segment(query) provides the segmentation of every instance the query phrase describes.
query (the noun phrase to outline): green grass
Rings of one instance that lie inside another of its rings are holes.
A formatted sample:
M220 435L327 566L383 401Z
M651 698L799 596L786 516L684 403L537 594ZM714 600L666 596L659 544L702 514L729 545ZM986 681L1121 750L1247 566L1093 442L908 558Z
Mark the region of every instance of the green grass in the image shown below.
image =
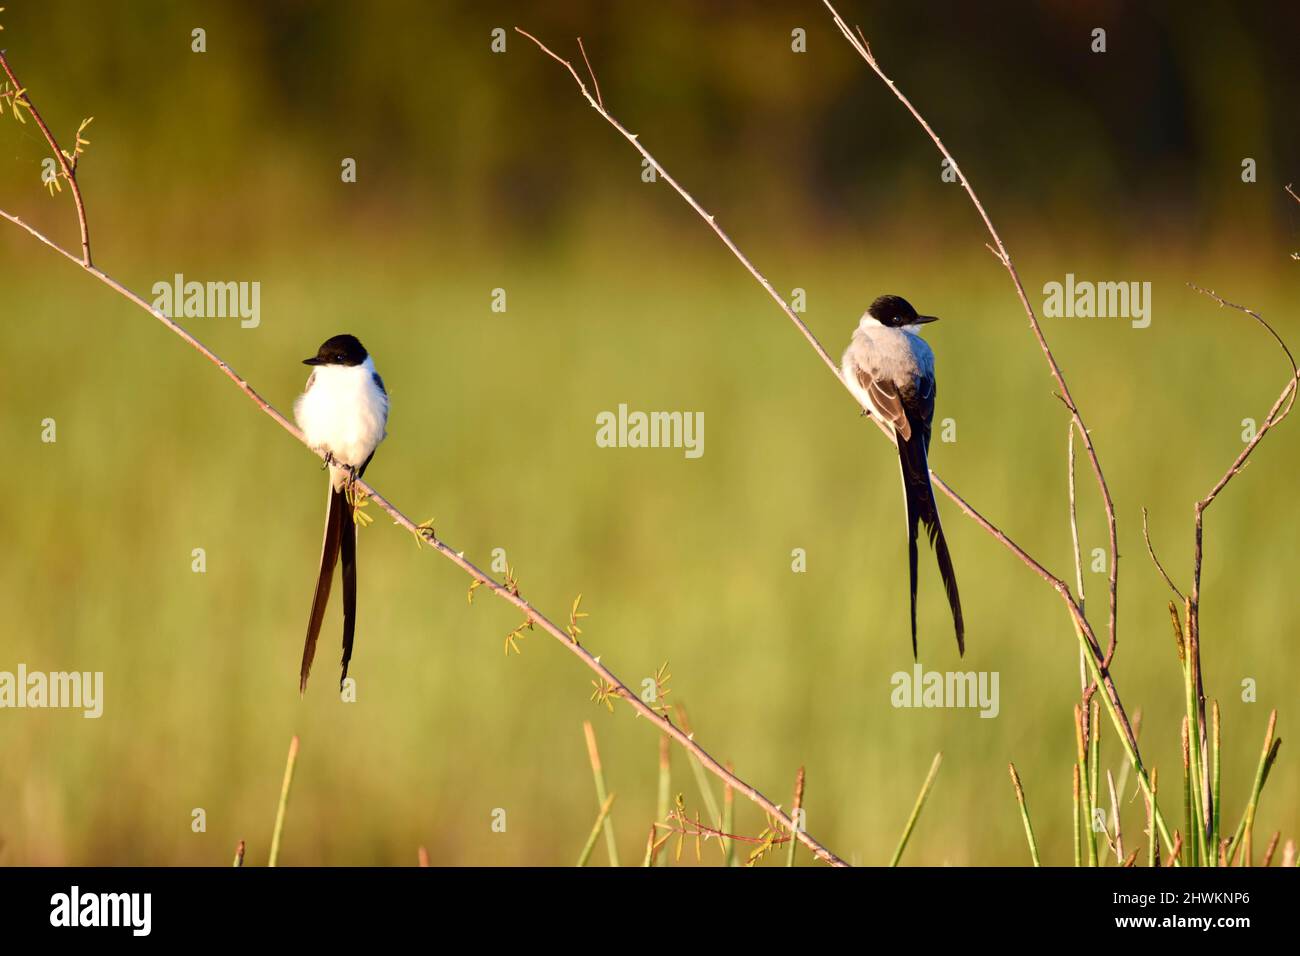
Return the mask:
M1025 864L1024 826L1010 806L1003 768L1016 761L1044 865L1069 863L1070 709L1078 694L1077 640L1056 596L944 501L940 502L968 617L968 655L959 662L932 558L922 555L919 658L928 669L999 670L1002 711L893 709L889 675L911 667L895 456L777 311L705 233L691 228L672 241L615 227L586 246L537 255L510 248L476 266L387 242L293 258L121 262L124 237L103 224L100 261L137 291L177 270L261 280L262 327L194 319L193 330L285 412L306 376L299 360L335 331L355 331L375 355L393 399L391 433L367 475L388 498L484 566L503 547L526 595L560 621L581 591L584 643L634 687L671 660L673 701L688 706L697 740L767 794L783 800L798 765L808 767L807 829L848 861L882 862L935 751L945 752L945 770L906 849L909 864ZM657 807L657 736L644 722L590 703L590 675L544 636L529 632L519 656L500 653L516 613L492 600L465 601L466 578L381 519L362 531L355 704L339 703L332 673L340 617L330 610L316 673L300 701L296 674L320 534L322 474L316 464L209 366L145 316L5 225L0 440L15 451L0 559L0 600L8 611L0 666L105 671L105 714L97 721L60 711L10 711L0 721L0 863L224 864L239 838L260 844L281 782L286 738L303 738L281 864L405 864L422 844L435 864L570 863L592 829L592 778L579 727L593 721L625 851L639 850ZM1242 418L1262 418L1285 377L1274 347L1249 321L1183 289L1189 278L1261 310L1296 345L1300 327L1277 271L1222 256L1196 266L1153 248L1120 260L1084 252L1073 260L1077 275L1151 277L1156 321L1142 332L1112 320L1046 320L1045 327L1091 427L1120 512L1121 641L1114 672L1129 712L1143 708L1143 758L1176 780L1183 695L1169 646L1165 594L1141 543L1140 507L1150 508L1153 541L1182 585L1189 575L1191 507L1239 451ZM965 259L840 246L778 251L749 248L780 289L809 289L808 322L836 356L868 298L892 290L945 317L930 333L940 360L939 418L955 417L958 441L933 444L932 464L954 487L1059 575L1072 575L1062 409L1004 275L977 243ZM1292 725L1300 609L1292 598L1300 520L1288 502L1300 462L1300 436L1285 422L1207 516L1202 641L1207 693L1222 702L1224 819L1243 815L1265 715L1279 705L1278 737ZM595 415L623 402L636 409L705 411L705 456L595 447ZM1256 829L1297 832L1300 776L1285 754L1272 771ZM1088 567L1105 534L1091 478L1079 471L1083 567L1098 629L1105 578ZM1031 293L1059 274L1059 255L1012 244ZM1145 812L1128 785L1126 847L1137 848ZM1103 712L1101 767L1118 771L1123 753ZM737 800L736 833L762 829L761 813ZM490 290L507 288L508 313L489 312ZM1165 785L1162 812L1177 821L1176 788ZM791 549L807 549L807 573L791 573ZM45 417L57 419L57 443L38 441ZM207 810L207 832L190 831L195 807ZM191 573L191 550L202 547L208 571ZM1258 702L1240 699L1246 678L1258 682Z

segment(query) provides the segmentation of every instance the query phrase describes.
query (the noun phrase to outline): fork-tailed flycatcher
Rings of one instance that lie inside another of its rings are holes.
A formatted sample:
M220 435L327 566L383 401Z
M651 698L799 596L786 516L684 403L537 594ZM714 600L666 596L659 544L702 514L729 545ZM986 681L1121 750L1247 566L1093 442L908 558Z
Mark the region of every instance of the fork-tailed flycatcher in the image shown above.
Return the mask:
M928 454L936 393L934 353L919 334L920 325L938 320L936 316L920 315L905 299L890 294L877 298L862 317L841 362L844 382L861 403L892 430L898 450L906 508L911 592L911 629L914 658L917 652L916 609L918 555L917 538L918 522L924 523L935 554L953 617L959 653L964 654L964 623L955 575L940 521L929 475Z
M309 446L325 453L329 471L328 505L319 572L310 612L300 672L300 693L304 692L330 592L335 565L342 557L343 611L342 672L339 685L346 679L354 641L356 606L356 536L353 509L349 496L352 481L362 476L385 432L389 403L384 384L363 345L353 335L341 334L324 341L315 356L302 362L313 367L304 391L294 403L294 416Z

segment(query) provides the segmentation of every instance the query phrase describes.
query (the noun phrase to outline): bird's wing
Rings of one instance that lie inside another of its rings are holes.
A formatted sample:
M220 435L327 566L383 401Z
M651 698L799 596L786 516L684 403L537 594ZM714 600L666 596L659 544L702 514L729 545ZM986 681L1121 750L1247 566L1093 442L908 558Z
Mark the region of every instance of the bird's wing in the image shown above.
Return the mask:
M877 378L872 371L865 368L858 362L854 362L854 372L859 384L867 394L874 409L881 419L892 426L905 441L911 438L911 424L904 408L903 401L895 384L885 379Z
M923 440L923 444L928 452L937 391L935 377L931 373L918 376L913 380L913 391L911 395L904 396L909 418L913 428Z

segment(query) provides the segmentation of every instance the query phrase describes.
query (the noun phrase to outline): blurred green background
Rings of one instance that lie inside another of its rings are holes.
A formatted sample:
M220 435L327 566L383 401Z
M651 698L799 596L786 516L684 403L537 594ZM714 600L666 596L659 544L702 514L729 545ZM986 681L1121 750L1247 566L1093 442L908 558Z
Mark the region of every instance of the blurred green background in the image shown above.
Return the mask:
M939 418L955 419L958 440L933 447L935 470L1056 573L1072 578L1065 467L1066 417L1006 275L985 249L981 222L919 128L844 42L819 4L601 5L6 2L3 41L14 69L65 145L82 117L95 116L81 173L97 264L141 294L170 277L261 282L261 326L198 318L187 325L286 414L306 375L299 361L335 332L355 332L373 353L392 394L391 433L367 475L388 498L484 566L503 547L527 597L559 621L582 592L586 644L634 687L666 660L701 743L775 800L787 804L797 766L807 765L809 831L851 862L886 862L935 751L945 762L904 862L1021 865L1028 860L1005 764L1020 767L1045 863L1068 863L1077 643L1056 595L941 499L966 609L969 651L958 660L932 557L922 555L920 653L926 669L1000 672L1001 714L892 708L890 674L911 668L896 457L761 290L665 183L642 183L638 155L585 106L565 73L514 33L495 55L490 30L520 24L571 57L582 34L609 107L723 224L780 291L807 290L807 322L836 358L871 298L890 291L945 319L927 331L940 360ZM423 844L436 864L568 864L575 858L597 810L580 723L596 723L623 860L638 860L655 810L656 735L622 706L612 716L589 700L591 675L540 630L503 658L514 609L483 595L467 605L465 576L382 519L362 531L355 705L333 692L340 612L331 607L313 680L300 701L295 681L321 534L321 469L212 368L144 314L6 222L0 230L0 434L11 466L0 561L0 670L103 670L104 717L52 710L0 712L0 864L226 864L242 838L252 865L265 862L288 738L303 738L282 864L410 864ZM1296 10L1052 2L1023 8L844 3L840 6L955 154L1007 242L1036 306L1048 280L1151 281L1154 322L1140 331L1121 319L1044 319L1045 330L1088 419L1118 506L1122 558L1117 683L1130 712L1142 710L1144 755L1171 782L1177 777L1181 686L1162 587L1140 539L1143 505L1162 556L1183 586L1190 575L1191 509L1242 447L1243 418L1262 419L1286 378L1285 362L1260 328L1185 288L1191 280L1260 310L1295 344L1300 208L1281 188L1300 176L1294 109ZM1297 435L1286 422L1208 515L1202 622L1207 689L1223 703L1225 819L1238 819L1272 706L1285 739L1297 724ZM76 247L72 202L41 188L39 132L0 122L0 205ZM704 412L705 453L597 448L594 416L618 407ZM1297 835L1300 770L1284 748L1259 811L1256 840ZM1080 474L1081 533L1086 551L1106 543L1094 484ZM672 783L692 809L704 807L679 750ZM1104 574L1087 573L1088 605L1103 628ZM1139 846L1142 807L1125 795L1125 832ZM736 827L757 833L762 815L742 802ZM1107 727L1102 766L1119 770L1120 749ZM1088 51L1095 26L1108 29L1108 53ZM358 182L340 182L342 158L357 159ZM1242 183L1242 158L1258 161L1258 183ZM57 420L57 443L40 442L42 419ZM791 573L793 548L807 549L807 573ZM792 29L807 30L807 53L790 51ZM206 29L207 53L190 52L193 28ZM207 573L191 572L192 549L206 549ZM494 288L507 290L507 312L490 311Z

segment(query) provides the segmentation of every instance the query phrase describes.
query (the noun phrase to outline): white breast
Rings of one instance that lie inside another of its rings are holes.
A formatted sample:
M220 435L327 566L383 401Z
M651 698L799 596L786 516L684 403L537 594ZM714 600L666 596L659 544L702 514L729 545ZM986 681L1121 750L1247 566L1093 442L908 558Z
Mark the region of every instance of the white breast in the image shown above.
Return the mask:
M924 338L906 330L889 328L866 316L855 331L840 363L840 372L854 397L874 411L870 397L858 382L857 369L862 368L878 381L901 382L917 376L928 377L935 375L935 356Z
M375 369L368 357L361 366L317 366L309 380L308 388L294 403L295 418L310 447L331 452L340 463L360 467L384 438L389 402L374 380Z

